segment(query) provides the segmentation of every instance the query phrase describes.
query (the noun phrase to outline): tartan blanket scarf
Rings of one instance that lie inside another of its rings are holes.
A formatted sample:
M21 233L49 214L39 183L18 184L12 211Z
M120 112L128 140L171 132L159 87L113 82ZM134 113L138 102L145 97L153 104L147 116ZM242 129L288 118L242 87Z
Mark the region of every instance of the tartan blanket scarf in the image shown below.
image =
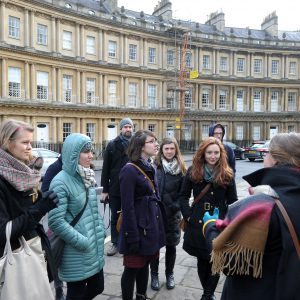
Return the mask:
M32 189L37 187L40 181L41 176L38 170L33 170L23 163L12 156L7 152L0 148L0 175L13 186L16 190L21 191L28 191Z
M216 220L216 228L222 232L213 240L213 249L211 258L212 262L212 271L214 274L223 272L227 275L251 275L255 278L262 278L262 268L263 256L268 234L271 213L275 202L273 198L264 194L260 194L245 198L230 205L228 212L224 220Z

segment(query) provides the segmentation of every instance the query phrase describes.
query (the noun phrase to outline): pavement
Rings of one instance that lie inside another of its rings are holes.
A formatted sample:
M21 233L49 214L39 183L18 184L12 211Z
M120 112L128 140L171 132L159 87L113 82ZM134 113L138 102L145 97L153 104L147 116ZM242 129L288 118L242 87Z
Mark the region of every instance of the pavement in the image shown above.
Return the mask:
M197 273L197 263L196 258L189 255L182 249L182 238L180 243L177 247L177 256L174 271L175 282L176 286L173 290L167 290L166 287L164 271L165 259L165 248L161 249L160 254L160 261L159 270L161 287L159 291L153 291L148 285L147 295L153 300L161 300L165 299L172 300L199 300L203 292ZM121 294L121 277L123 270L123 255L117 254L111 257L107 256L105 258L104 274L105 286L103 293L95 298L94 300L105 300L122 299ZM237 183L238 198L241 199L248 195L248 184L243 180L239 180ZM223 275L221 277L215 293L216 299L220 300L222 290L225 278ZM188 153L183 155L188 165L192 159L192 154ZM102 166L102 161L94 161L96 170L101 170ZM110 241L110 236L106 240L105 248L107 249Z

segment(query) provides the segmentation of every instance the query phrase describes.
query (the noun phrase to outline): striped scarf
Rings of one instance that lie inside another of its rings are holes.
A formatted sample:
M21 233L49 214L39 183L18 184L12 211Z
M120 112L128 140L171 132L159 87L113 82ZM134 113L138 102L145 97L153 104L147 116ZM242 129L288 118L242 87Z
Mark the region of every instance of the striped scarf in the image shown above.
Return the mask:
M2 149L0 149L0 175L13 186L16 190L21 191L28 191L33 189L37 187L40 181L41 177L40 172L36 170L33 170L22 162L18 160Z
M275 202L272 197L261 194L259 195L251 196L230 205L228 212L224 220L216 220L216 226L221 232L218 237L213 240L212 263L212 270L214 274L223 272L227 275L251 275L255 278L262 278L262 268L263 256L268 234L271 213Z
M88 188L92 186L93 187L94 187L96 183L95 176L95 172L90 168L86 168L80 165L78 165L78 171L80 175L83 180L85 187Z

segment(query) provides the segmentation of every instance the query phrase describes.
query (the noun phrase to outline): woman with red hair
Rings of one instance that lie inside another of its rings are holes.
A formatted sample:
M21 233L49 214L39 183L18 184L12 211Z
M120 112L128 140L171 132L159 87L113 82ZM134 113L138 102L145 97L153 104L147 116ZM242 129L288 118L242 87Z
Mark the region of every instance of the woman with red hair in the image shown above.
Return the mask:
M234 179L234 174L227 161L227 156L224 147L220 141L213 137L209 137L201 143L193 159L193 164L188 170L184 178L180 193L180 197L181 209L183 217L187 222L187 227L185 231L184 238L183 249L190 255L197 257L197 263L198 275L204 291L201 300L210 300L215 299L214 292L219 280L219 275L212 275L211 269L210 256L205 239L202 235L202 220L204 213L208 211L212 214L215 208L218 208L220 213L219 218L223 218L227 210L228 205L236 201L237 199L236 187ZM191 206L189 200L192 192L194 199Z

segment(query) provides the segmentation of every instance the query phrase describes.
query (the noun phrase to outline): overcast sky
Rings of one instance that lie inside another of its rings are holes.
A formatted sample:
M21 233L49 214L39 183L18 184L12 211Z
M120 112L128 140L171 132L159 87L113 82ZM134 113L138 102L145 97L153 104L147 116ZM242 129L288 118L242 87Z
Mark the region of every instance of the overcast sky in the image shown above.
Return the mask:
M203 24L205 23L209 14L216 11L222 11L225 15L225 27L231 27L244 28L249 27L253 29L260 29L262 21L266 16L274 11L276 11L278 18L278 26L279 30L295 31L300 29L300 20L299 16L300 10L300 0L253 0L249 1L243 0L171 0L172 3L173 17L177 19L188 20L194 21ZM148 14L152 14L154 7L158 4L158 0L118 0L118 7L124 6L127 9L138 11L143 11Z

